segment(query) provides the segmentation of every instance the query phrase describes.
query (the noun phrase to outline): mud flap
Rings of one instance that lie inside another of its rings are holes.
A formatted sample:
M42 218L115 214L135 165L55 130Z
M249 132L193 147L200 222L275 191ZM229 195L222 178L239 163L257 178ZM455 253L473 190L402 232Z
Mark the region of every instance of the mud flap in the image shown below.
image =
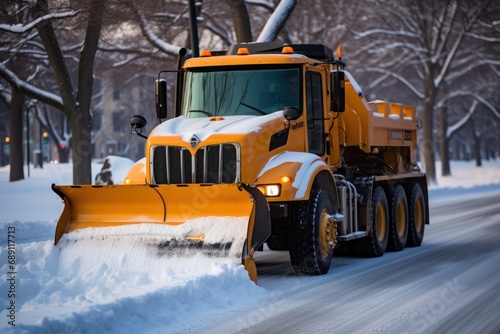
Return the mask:
M271 223L269 207L267 201L261 191L256 188L241 184L242 188L246 190L252 197L254 202L254 207L252 211L252 214L249 220L248 233L248 237L246 245L247 249L243 256L243 260L244 266L253 282L257 283L257 270L255 262L253 258L255 251L263 245L271 233Z

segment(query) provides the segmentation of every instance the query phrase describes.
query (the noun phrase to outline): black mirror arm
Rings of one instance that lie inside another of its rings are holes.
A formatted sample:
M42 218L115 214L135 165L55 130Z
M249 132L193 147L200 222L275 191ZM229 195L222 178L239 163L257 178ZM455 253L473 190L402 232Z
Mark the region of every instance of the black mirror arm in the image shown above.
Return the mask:
M141 137L145 139L148 139L148 137L137 131L137 127L134 125L132 125L131 128L131 133L134 134L139 135L137 136Z

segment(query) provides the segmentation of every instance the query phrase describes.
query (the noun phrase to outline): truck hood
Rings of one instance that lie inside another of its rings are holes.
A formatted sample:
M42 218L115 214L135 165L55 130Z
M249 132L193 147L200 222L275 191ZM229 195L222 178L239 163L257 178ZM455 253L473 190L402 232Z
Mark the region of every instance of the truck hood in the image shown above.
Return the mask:
M284 120L282 111L278 111L268 115L258 116L232 116L214 117L192 118L186 118L183 116L168 120L158 126L151 132L150 136L180 136L183 141L188 142L194 134L201 142L213 134L247 134L253 132L257 133L262 129L264 125L281 120Z

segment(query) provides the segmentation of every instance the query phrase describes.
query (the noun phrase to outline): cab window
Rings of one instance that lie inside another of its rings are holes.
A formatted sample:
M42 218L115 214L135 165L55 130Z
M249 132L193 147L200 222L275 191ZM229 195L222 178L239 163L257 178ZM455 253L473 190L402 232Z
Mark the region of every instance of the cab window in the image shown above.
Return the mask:
M306 106L307 114L308 141L309 145L309 152L320 156L324 155L325 148L324 131L323 106L321 73L309 72L306 75L306 86L307 102Z

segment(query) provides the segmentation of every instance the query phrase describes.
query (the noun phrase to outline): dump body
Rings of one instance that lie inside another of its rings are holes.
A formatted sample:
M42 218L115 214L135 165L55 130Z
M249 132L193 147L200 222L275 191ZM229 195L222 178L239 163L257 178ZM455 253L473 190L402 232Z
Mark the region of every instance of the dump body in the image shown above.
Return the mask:
M225 55L212 55L202 51L203 56L186 60L179 71L176 106L179 115L160 124L148 136L145 148L146 157L134 166L122 186L53 186L66 204L57 227L56 243L62 234L89 227L150 223L182 228L189 220L211 216L249 217L241 259L255 281L257 275L252 255L266 242L270 249L289 250L292 264L297 273L324 274L329 270L332 252L343 244L352 244L352 248L368 256L380 256L389 247L419 246L423 237L423 226L428 223L427 191L425 177L416 164L416 115L412 106L382 101L367 102L361 89L350 73L346 72L341 61L336 61L331 50L321 45L295 45L283 47L271 43L234 45ZM205 241L206 236L201 230L183 235L179 238ZM158 101L164 105L166 93L164 84L157 86Z

